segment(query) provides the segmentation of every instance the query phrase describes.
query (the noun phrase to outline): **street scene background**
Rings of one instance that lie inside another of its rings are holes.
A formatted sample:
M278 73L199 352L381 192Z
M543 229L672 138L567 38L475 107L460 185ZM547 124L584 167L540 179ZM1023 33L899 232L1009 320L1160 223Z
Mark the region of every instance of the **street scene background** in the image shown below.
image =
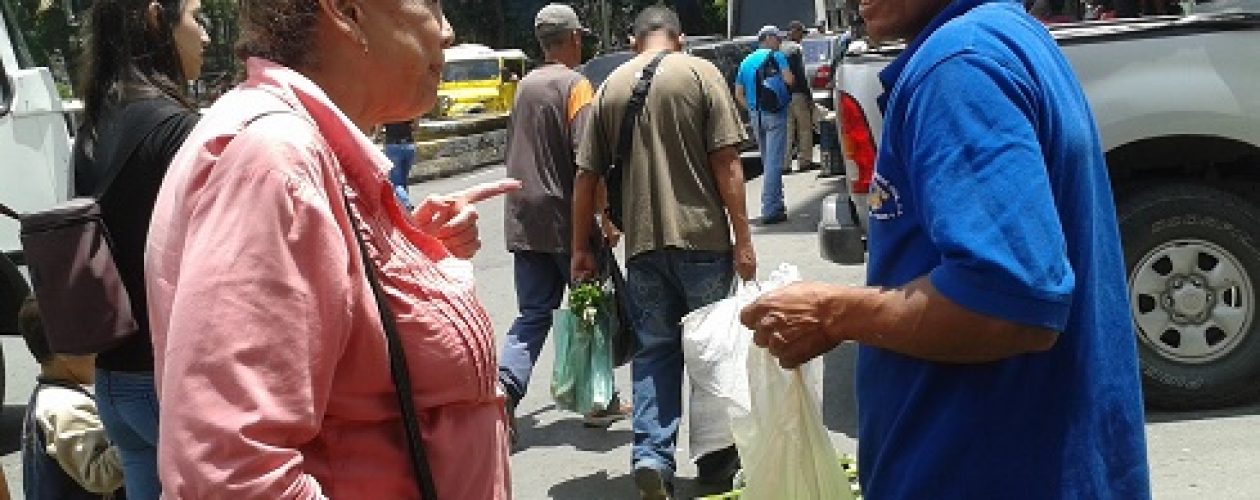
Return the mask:
M578 415L556 410L549 393L553 348L549 343L539 360L530 391L518 409L521 446L511 457L514 499L618 500L635 498L629 463L632 434L628 420L617 423L607 430L584 428ZM1156 499L1260 499L1260 403L1249 406L1205 412L1147 413L1148 445L1154 493ZM753 228L761 278L783 261L798 266L804 278L838 284L862 284L865 266L840 266L819 258L816 228L821 198L841 188L842 179L817 179L813 172L785 176L785 194L790 217L789 223ZM516 314L511 255L504 250L502 230L503 198L497 198L479 206L482 249L475 259L479 293L501 341ZM7 382L4 410L0 415L0 460L15 498L22 498L19 441L22 413L38 370L19 337L4 337L3 342ZM826 374L823 416L839 452L856 452L856 417L853 385L854 345L844 345L825 356ZM415 184L410 189L413 199L432 193L444 193L506 176L501 164L462 175ZM687 459L687 427L685 422L679 440L680 498L688 498L696 491L694 466ZM629 395L629 367L616 370L618 388ZM751 207L760 198L760 181L749 182L747 198Z

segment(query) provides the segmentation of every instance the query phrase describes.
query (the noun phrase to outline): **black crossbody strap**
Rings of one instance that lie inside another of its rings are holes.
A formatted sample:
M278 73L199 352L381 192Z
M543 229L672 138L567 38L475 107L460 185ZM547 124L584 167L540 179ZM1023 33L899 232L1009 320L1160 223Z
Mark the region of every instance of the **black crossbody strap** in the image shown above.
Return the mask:
M661 51L644 67L631 95L624 113L613 164L622 165L629 158L632 143L635 124L645 104L652 80L659 65L669 51Z
M609 203L608 213L609 219L617 228L623 228L622 213L622 182L624 174L623 170L630 155L635 124L645 104L652 80L661 62L670 51L661 51L643 68L625 109L612 163L604 178Z
M408 367L402 343L398 333L395 317L387 305L386 298L374 267L370 261L360 226L354 216L348 196L343 192L347 213L351 221L366 275L374 296L386 338L390 367L390 373L395 386L397 399L402 412L404 429L414 477L424 500L436 500L437 496L434 482L420 432L419 421L412 396L412 390Z

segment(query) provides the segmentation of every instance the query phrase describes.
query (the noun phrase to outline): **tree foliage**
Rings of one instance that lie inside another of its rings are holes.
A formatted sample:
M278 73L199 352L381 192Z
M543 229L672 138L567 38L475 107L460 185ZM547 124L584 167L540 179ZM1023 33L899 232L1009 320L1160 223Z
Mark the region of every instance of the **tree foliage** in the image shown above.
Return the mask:
M81 48L81 28L83 16L93 0L0 0L6 19L14 22L26 43L17 47L24 64L50 67L59 86L69 90L76 79L76 64ZM478 43L497 48L521 48L537 59L541 54L533 35L533 19L538 10L553 0L444 0L444 11L456 34L456 43ZM687 34L716 34L724 31L726 0L570 0L569 4L577 11L584 24L592 29L597 37L607 33L608 37L593 39L589 45L590 52L618 50L624 47L635 15L645 7L656 4L664 4L677 9ZM210 46L206 50L202 77L192 88L194 95L202 99L212 99L241 77L242 65L235 57L232 49L239 34L237 23L238 0L203 0L202 9L209 21ZM608 10L606 31L603 12L605 6Z

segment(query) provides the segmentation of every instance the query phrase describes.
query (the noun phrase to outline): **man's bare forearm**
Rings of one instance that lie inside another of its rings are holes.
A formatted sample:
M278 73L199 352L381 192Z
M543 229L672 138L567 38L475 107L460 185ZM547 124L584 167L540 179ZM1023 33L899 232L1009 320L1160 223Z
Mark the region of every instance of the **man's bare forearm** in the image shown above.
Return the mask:
M740 157L737 149L733 146L727 146L709 153L710 167L715 177L720 196L727 212L734 238L737 243L751 243L751 235L746 206L745 183Z
M827 298L829 315L822 328L836 341L854 340L860 343L935 362L950 363L981 363L995 361L1023 354L1046 351L1055 345L1058 334L1049 330L1023 325L977 313L959 306L936 290L926 275L899 289L833 287Z

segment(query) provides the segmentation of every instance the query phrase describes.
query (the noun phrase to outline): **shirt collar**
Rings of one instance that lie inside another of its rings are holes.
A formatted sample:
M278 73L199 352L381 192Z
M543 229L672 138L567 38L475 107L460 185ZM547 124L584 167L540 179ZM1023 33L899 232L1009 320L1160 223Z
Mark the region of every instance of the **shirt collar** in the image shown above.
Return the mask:
M356 189L351 190L374 204L393 200L393 191L388 186L386 175L392 166L388 159L358 127L345 115L316 83L297 71L268 60L254 57L246 62L248 78L246 85L260 87L283 101L314 124L323 140L335 155L346 177ZM367 187L385 185L384 191Z
M978 6L988 3L1013 2L1018 0L954 0L933 18L928 24L913 40L899 56L879 73L879 78L884 88L884 92L876 99L881 113L885 111L889 94L913 56L919 48L935 31L948 22L968 12Z

